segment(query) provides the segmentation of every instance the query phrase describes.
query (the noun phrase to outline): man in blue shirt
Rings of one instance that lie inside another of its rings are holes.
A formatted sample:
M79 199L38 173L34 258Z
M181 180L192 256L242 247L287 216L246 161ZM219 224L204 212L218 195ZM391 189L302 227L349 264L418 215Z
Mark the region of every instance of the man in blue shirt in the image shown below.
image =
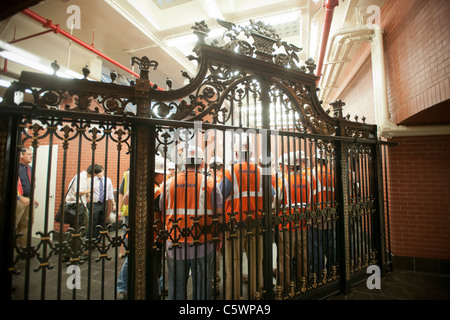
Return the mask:
M37 208L38 202L34 199L34 207L30 205L30 197L32 193L31 186L31 175L32 169L29 165L33 159L33 153L30 147L29 149L22 149L20 152L19 175L18 186L19 191L17 199L15 223L16 230L16 234L23 234L17 240L17 245L20 247L26 247L28 236L28 229L32 227L34 220L34 208ZM31 206L31 212L29 211Z

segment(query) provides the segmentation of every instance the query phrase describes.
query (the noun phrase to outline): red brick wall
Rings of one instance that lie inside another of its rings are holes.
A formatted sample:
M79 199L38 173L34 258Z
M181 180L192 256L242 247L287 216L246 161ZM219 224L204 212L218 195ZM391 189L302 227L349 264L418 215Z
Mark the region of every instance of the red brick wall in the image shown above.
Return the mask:
M384 30L383 34L389 108L392 122L398 123L419 112L443 101L450 99L450 48L449 44L450 32L449 24L450 0L387 0L381 10L381 25ZM389 196L392 250L394 255L401 256L441 259L450 259L450 136L429 136L427 137L409 137L395 138L399 146L390 148L389 179ZM366 115L368 123L374 123L373 113L366 111L368 107L375 107L369 97L373 97L371 60L367 50L369 43L364 43L358 52L357 57L350 67L357 65L365 53L367 57L361 65L360 69L351 80L345 78L339 83L349 83L348 87L340 89L341 95L332 98L342 100L347 104L344 108L344 115L348 113L359 116Z
M450 99L450 30L448 21L450 9L450 0L387 0L381 10L381 26L384 30L383 37L385 58L388 101L391 119L394 123L398 123L419 112L443 101ZM349 113L353 116L357 113L360 119L364 113L367 119L366 123L376 123L372 112L366 109L374 107L373 101L367 98L373 96L371 60L369 55L359 71L350 81L345 75L338 85L349 84L345 89L341 88L330 99L335 100L340 99L346 103L344 114ZM369 43L364 43L358 53L367 54ZM355 56L354 61L350 63L349 70L358 62L359 56Z
M384 38L385 58L388 87L388 95L391 117L394 123L398 123L419 112L440 102L450 99L450 45L449 41L450 33L449 23L450 1L446 0L431 0L427 1L419 0L388 0L381 10L381 23L384 30Z
M374 106L373 85L371 60L369 56L361 66L361 67L349 84L349 86L343 91L341 100L347 104L344 107L344 117L348 112L351 116L351 120L354 120L354 116L358 116L360 122L363 116L366 118L366 123L371 124L376 124Z
M402 256L445 259L450 259L450 136L431 136L427 137L405 137L392 139L399 145L390 149L390 209L391 242L394 255Z

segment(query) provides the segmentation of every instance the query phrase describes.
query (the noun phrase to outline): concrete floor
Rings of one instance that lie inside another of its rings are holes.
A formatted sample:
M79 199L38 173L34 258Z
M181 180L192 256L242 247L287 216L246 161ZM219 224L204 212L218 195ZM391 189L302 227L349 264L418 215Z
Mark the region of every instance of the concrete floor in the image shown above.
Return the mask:
M57 256L51 257L50 264L54 268L33 272L39 266L35 257L30 268L30 277L26 280L25 275L26 264L22 259L17 264L17 268L21 270L20 275L13 275L13 285L15 289L12 293L12 300L22 300L24 296L25 281L29 281L29 288L28 299L33 300L55 300L59 298L63 300L114 300L116 281L121 269L124 259L115 259L115 252L111 252L107 255L113 259L96 261L98 253L92 256L90 262L86 261L80 266L81 276L81 290L68 290L67 281L72 274L68 272L67 265L63 264L58 268ZM339 294L328 298L327 300L450 300L450 276L431 273L423 273L408 271L397 270L381 278L381 288L369 290L365 281L353 286L350 295ZM41 283L45 283L44 291Z
M450 276L437 274L398 270L388 274L381 278L381 288L369 290L365 281L364 281L353 287L350 295L339 295L329 298L329 300L450 300Z

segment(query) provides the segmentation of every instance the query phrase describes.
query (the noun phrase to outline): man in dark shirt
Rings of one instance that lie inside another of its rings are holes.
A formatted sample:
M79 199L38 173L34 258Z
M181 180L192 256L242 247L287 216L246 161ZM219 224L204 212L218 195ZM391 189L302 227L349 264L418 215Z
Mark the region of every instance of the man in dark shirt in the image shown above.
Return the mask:
M31 186L31 175L32 169L29 165L33 159L33 153L31 149L22 149L20 152L19 175L18 184L18 193L16 211L16 234L23 234L17 240L17 245L20 247L26 247L28 236L28 228L33 226L34 219L34 208L37 208L38 202L34 199L34 207L30 205L30 197L32 193ZM31 206L31 212L29 211Z

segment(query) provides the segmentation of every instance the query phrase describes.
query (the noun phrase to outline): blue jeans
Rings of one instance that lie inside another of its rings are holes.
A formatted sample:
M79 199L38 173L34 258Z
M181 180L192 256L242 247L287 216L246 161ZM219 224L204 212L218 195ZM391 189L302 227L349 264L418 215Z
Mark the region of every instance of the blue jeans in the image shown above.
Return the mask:
M336 260L336 241L333 237L332 229L326 229L324 230L316 228L310 228L308 231L308 253L310 265L310 271L315 272L320 274L321 270L318 268L325 268L324 263L324 257L326 257L328 266L335 264ZM313 235L313 231L314 233L314 238Z
M186 300L187 298L186 294L189 275L189 271L191 270L192 277L193 291L192 300L209 300L212 296L212 280L214 273L214 267L213 262L214 252L211 252L205 257L194 259L177 260L169 258L167 258L168 272L168 300Z
M120 272L117 284L117 292L127 292L128 277L128 256L127 256L123 265Z

